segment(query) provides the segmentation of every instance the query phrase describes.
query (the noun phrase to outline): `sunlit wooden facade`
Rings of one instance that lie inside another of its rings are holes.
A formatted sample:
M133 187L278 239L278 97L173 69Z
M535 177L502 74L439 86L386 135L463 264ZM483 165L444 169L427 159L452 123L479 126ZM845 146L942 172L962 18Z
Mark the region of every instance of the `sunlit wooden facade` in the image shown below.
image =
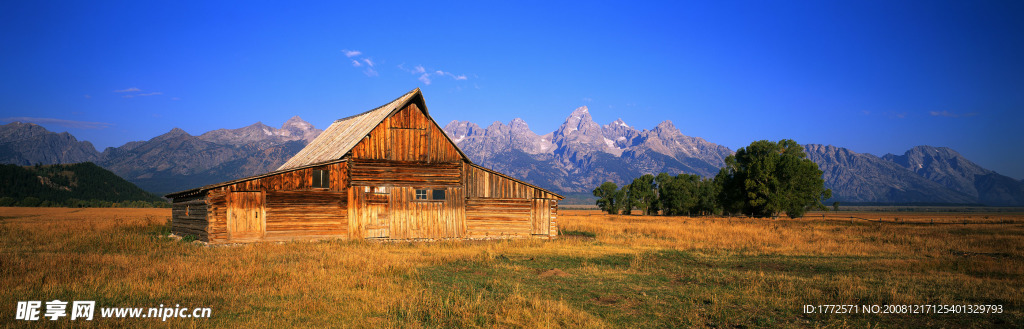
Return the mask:
M557 236L557 208L562 196L472 163L429 116L420 90L416 89L385 105L361 114L336 121L300 152L274 172L170 194L173 203L172 233L212 243L224 243L328 238L397 239L553 238Z

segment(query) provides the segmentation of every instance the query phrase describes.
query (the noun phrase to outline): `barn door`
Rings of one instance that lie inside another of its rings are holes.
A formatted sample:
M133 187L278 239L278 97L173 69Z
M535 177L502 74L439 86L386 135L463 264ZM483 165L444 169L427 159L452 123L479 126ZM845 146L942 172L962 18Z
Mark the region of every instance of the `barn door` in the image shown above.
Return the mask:
M389 238L390 218L389 213L390 189L386 187L368 187L365 191L365 210L363 213L363 227L365 231L364 238Z
M531 233L535 235L548 235L550 231L550 199L532 199L531 216L531 224L532 226Z
M251 240L260 239L264 236L265 230L265 216L262 192L230 192L227 197L227 228L230 240Z

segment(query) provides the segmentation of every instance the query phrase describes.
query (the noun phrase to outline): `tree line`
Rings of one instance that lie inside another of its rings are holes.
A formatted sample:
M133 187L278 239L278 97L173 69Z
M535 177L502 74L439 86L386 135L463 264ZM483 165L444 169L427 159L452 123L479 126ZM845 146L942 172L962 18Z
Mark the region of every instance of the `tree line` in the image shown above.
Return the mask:
M92 163L87 163L48 165L22 166L7 164L0 164L0 206L45 207L170 207L169 203L162 198L145 191L119 177L115 174Z
M831 197L831 190L824 188L823 173L814 162L808 159L801 146L793 140L785 139L778 142L763 140L754 142L725 159L725 165L714 178L703 178L697 175L681 174L674 176L664 173L656 175L646 174L636 178L630 183L621 187L612 182L605 182L593 190L593 195L597 197L596 205L610 214L629 213L636 208L646 215L745 215L753 217L776 217L783 213L792 218L800 217L811 209L826 209L822 202Z
M168 208L172 205L165 201L150 201L136 200L117 202L94 199L82 200L73 198L64 200L45 200L35 197L30 196L19 199L9 197L0 197L0 207L58 207L81 208Z

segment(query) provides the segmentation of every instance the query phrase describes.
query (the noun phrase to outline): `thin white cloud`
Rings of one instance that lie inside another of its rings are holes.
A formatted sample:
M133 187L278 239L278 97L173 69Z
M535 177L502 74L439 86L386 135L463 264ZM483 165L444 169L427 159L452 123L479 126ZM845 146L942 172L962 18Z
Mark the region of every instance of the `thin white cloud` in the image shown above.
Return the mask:
M947 117L951 118L964 117L972 117L977 115L979 113L973 112L972 112L964 114L959 114L952 112L944 110L942 111L931 111L928 113L932 116Z
M138 94L135 96L151 96L160 95L163 93L161 92L150 92L152 93Z
M423 83L428 85L439 77L447 76L456 81L465 81L469 79L469 76L465 74L458 74L436 69L428 69L422 65L416 65L411 68L407 68L403 62L395 67L406 72L418 77L416 78ZM351 50L343 50L343 53L350 58L352 66L364 68L363 73L369 77L375 77L380 75L375 68L378 62L366 56L362 52Z
M87 94L86 95L85 93L84 98L89 99L93 98L92 97L91 95Z
M461 81L468 80L467 76L463 74L462 75L458 75L448 72L441 70L432 70L433 72L429 71L421 65L417 65L411 70L406 70L410 73L416 75L421 75L417 78L422 82L429 85L432 80L429 78L440 76L446 76L451 78L457 81ZM403 66L398 66L401 68Z
M181 99L178 97L172 97L171 100L173 101L177 101Z
M121 97L126 98L132 98L136 96L132 95L124 95Z
M8 117L2 119L2 121L11 122L27 122L39 124L52 124L69 128L92 129L103 129L114 125L110 123L68 120L52 118L21 117Z
M592 102L593 100L593 99L589 97L585 97L581 100L584 102Z
M132 88L128 88L120 90L116 90L114 91L115 93L134 92L138 92L142 91L138 88L136 87L130 87Z

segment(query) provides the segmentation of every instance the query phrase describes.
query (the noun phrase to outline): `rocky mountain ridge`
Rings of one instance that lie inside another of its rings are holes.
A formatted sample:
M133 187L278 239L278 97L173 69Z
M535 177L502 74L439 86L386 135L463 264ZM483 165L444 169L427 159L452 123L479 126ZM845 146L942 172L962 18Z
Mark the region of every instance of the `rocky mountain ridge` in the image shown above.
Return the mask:
M46 164L73 163L96 161L100 159L101 155L89 141L79 141L73 136L67 132L55 133L49 131L43 127L32 123L12 122L5 125L0 126L0 163L23 165Z
M881 158L892 162L925 178L952 190L961 192L974 198L981 203L995 205L1015 205L1024 204L1024 184L1017 180L997 173L977 165L950 148L943 147L917 146L907 151L902 155L887 154Z
M604 181L612 181L622 185L645 173L687 173L713 177L733 150L698 137L686 136L670 121L661 122L650 130L631 127L622 118L602 126L593 121L587 107L574 109L557 130L542 135L532 131L524 120L517 118L508 123L494 122L485 129L469 121L451 121L443 130L476 163L558 192L588 192ZM15 123L0 126L0 162L19 165L94 162L149 191L161 194L272 171L300 150L322 131L295 116L276 129L259 123L236 129L218 129L195 136L177 128L146 141L136 141L97 152L89 142L79 141L67 133L53 133L35 124ZM980 203L992 205L1024 205L1024 182L1004 176L975 164L950 148L918 146L901 155L888 154L880 157L830 145L807 144L804 150L823 170L826 187L832 189L837 201L903 203L910 202L949 203Z
M605 180L622 185L645 173L690 173L712 178L724 164L724 159L734 151L703 139L685 135L669 121L663 121L652 129L637 130L620 118L602 127L593 121L586 106L573 111L555 131L542 135L530 131L525 121L516 117L507 125L497 121L484 130L470 121L452 121L443 128L474 162L551 189L563 192L588 192ZM826 187L832 189L835 200L855 202L902 203L938 203L1008 205L1024 205L1024 183L996 173L967 160L951 149L926 146L915 147L902 156L888 155L881 157L830 145L806 144L805 151L823 172Z
M592 119L587 106L576 108L555 131L542 135L533 132L524 120L515 117L508 125L496 121L484 129L471 122L453 120L443 128L455 142L474 162L526 179L535 178L538 185L565 192L587 192L605 180L622 182L647 172L694 173L708 176L716 174L725 157L733 153L728 148L694 137L685 136L668 120L651 130L638 130L628 125L620 119L602 127Z

